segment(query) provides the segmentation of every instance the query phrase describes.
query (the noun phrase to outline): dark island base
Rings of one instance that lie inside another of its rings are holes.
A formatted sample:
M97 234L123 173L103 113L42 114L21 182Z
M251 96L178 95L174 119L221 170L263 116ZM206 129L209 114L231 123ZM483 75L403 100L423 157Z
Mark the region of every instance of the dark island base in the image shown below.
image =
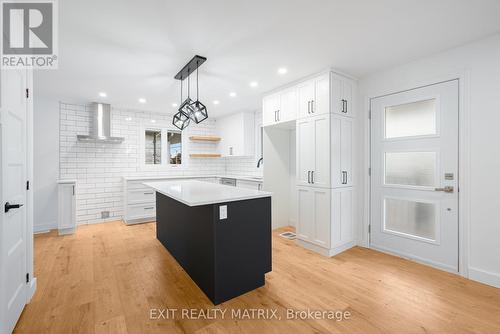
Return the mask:
M157 238L203 291L212 302L216 305L262 286L265 284L265 273L271 271L271 197L190 207L169 197L156 192ZM219 220L219 209L220 205L227 205L227 219Z

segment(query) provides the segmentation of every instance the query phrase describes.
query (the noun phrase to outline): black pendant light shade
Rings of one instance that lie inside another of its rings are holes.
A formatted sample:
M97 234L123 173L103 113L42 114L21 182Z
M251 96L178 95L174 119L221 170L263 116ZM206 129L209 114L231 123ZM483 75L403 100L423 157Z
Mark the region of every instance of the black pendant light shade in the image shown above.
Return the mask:
M191 104L192 111L190 115L191 120L192 120L197 124L203 121L208 118L208 113L207 109L205 105L199 101L195 102Z
M189 116L192 112L193 111L192 106L194 103L194 101L189 97L187 97L181 104L181 105L178 110L179 112L183 112L184 114Z
M180 111L174 115L173 120L173 125L177 127L178 129L182 130L186 128L190 123L190 119L188 115L181 111Z
M173 121L174 126L182 130L188 126L191 120L197 124L208 118L208 112L206 107L203 103L199 101L198 73L198 69L201 64L206 61L207 58L196 55L174 78L181 81L181 102L182 100L182 83L184 79L188 78L188 96L181 104L177 112L174 116ZM189 77L191 73L195 71L196 69L196 78L197 98L196 102L192 100L189 95L190 85Z

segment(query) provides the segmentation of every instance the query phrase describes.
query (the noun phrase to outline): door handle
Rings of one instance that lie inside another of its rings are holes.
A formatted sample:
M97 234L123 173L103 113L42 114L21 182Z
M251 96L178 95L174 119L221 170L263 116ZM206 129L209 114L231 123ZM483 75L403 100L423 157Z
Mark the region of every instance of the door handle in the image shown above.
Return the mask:
M308 101L308 114L312 113L311 112L311 107L310 109L311 101Z
M11 204L8 202L6 202L4 207L4 211L6 214L9 210L13 209L17 209L23 206L23 204Z
M311 182L310 176L311 172L312 171L308 171L308 184L312 183Z
M311 183L314 184L314 171L311 171Z
M446 186L442 188L436 188L433 190L438 191L449 193L453 193L454 191L454 187L452 186Z
M315 101L313 100L311 100L311 113L314 113L315 112L314 107L314 105Z

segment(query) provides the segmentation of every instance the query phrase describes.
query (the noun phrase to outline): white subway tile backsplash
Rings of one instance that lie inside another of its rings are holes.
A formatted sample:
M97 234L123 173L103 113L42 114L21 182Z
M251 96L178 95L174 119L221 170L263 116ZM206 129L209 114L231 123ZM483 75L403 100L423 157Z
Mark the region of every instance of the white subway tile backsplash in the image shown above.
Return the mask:
M124 141L119 144L86 142L77 141L77 134L85 135L89 133L89 127L91 119L88 108L84 105L78 105L66 103L60 103L60 126L59 141L60 161L59 170L60 178L71 178L77 179L77 224L90 224L121 219L123 212L123 193L122 177L127 176L212 175L262 175L262 171L256 168L256 161L254 157L244 158L192 159L188 156L190 152L216 152L216 145L208 143L186 142L187 147L183 147L185 164L180 168L166 168L162 170L145 170L141 167L138 153L141 123L154 119L158 122L164 121L170 123L172 115L158 114L136 110L112 109L112 136L125 137ZM200 124L192 124L183 132L183 136L198 135L211 135L216 134L216 121L211 118ZM106 219L101 219L101 211L110 211L110 217ZM126 121L130 117L133 121Z

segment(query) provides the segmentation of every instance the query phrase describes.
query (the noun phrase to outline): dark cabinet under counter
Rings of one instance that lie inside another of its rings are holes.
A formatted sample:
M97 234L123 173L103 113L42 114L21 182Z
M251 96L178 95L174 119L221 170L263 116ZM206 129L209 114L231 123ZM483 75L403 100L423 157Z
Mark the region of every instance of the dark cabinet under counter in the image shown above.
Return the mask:
M262 286L265 284L265 274L271 271L272 267L271 248L271 196L193 206L188 205L162 193L157 190L156 194L157 222L157 238L164 246L212 302L216 305Z

